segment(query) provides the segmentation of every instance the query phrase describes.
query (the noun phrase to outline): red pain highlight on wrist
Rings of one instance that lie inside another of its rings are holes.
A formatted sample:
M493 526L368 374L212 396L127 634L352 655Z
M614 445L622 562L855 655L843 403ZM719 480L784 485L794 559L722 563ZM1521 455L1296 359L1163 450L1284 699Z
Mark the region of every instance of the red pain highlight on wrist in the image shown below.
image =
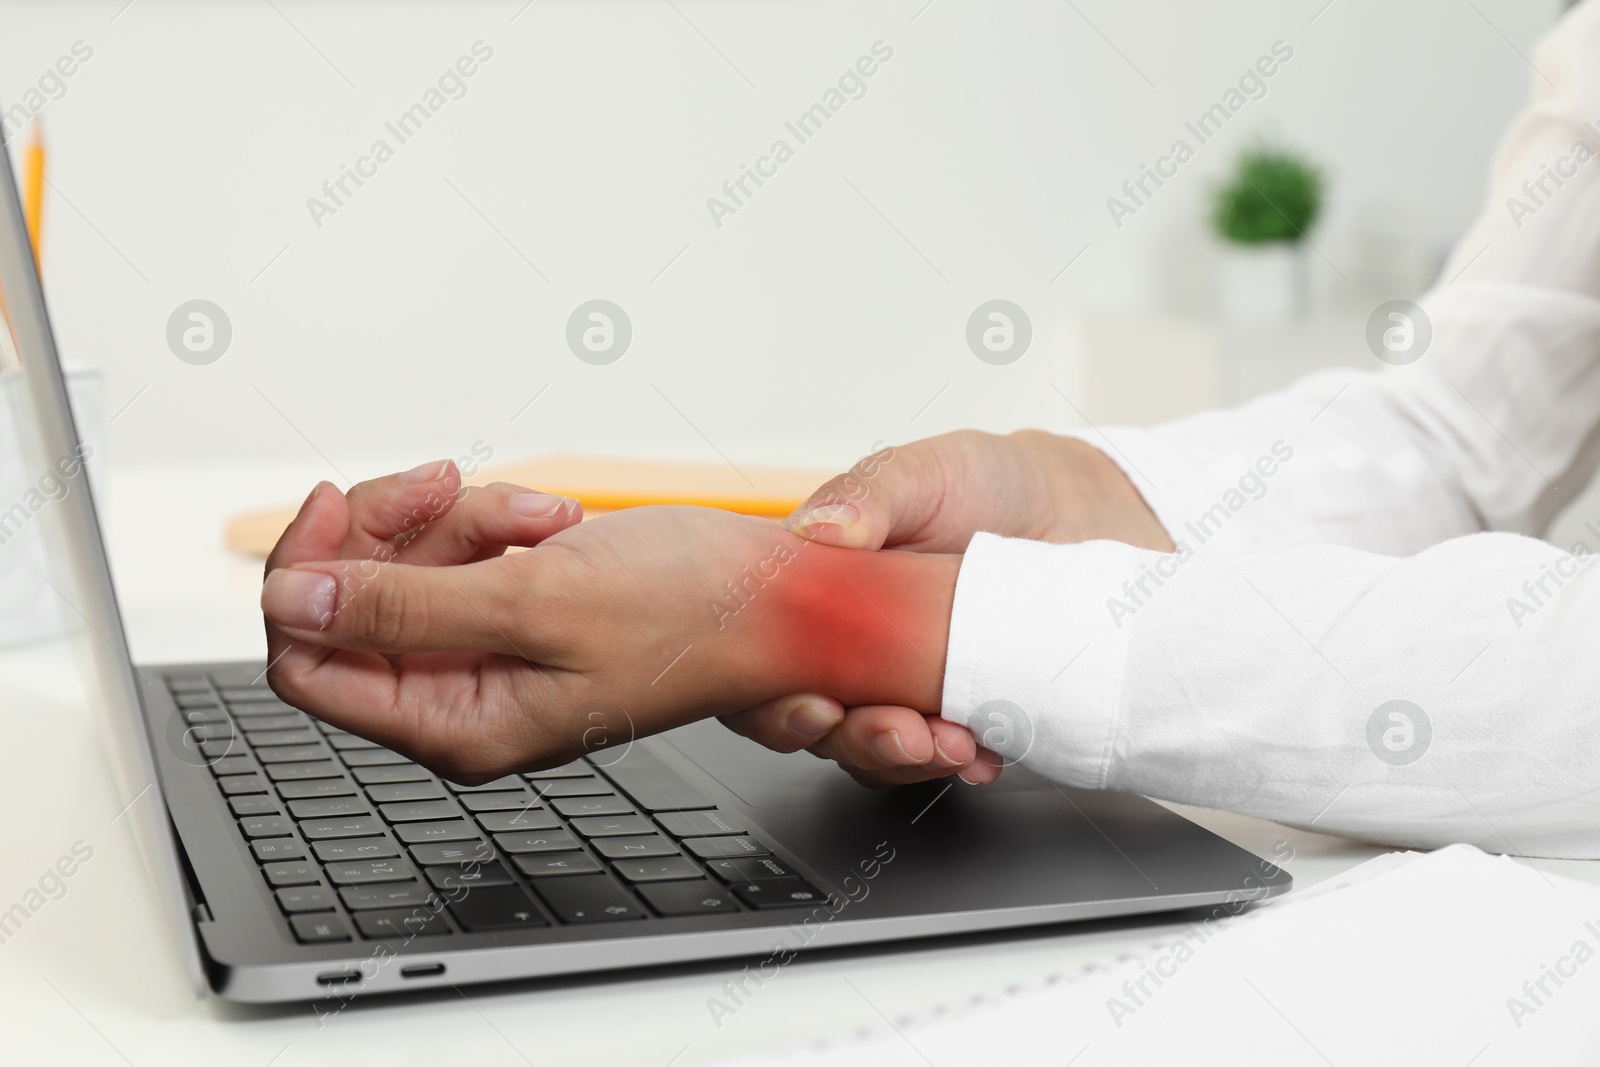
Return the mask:
M767 557L747 566L722 591L725 595L712 605L719 630L744 629L760 661L758 669L780 676L790 691L822 692L847 704L902 704L931 714L938 712L955 569L937 556L843 549L785 537Z

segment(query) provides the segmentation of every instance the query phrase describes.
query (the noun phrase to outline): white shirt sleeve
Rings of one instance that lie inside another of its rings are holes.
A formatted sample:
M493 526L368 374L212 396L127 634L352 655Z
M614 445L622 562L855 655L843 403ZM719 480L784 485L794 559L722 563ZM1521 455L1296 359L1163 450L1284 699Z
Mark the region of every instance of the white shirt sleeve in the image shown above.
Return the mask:
M1538 535L1587 483L1600 462L1600 351L1594 343L1600 271L1600 4L1589 2L1570 12L1536 52L1532 102L1504 137L1482 214L1456 250L1437 287L1419 301L1433 328L1426 353L1418 363L1369 374L1323 374L1234 411L1206 413L1149 430L1116 428L1079 434L1119 463L1175 538L1220 500L1280 438L1296 449L1262 499L1229 519L1213 547L1228 550L1320 542L1406 555L1448 538L1486 529ZM1351 346L1365 348L1365 338L1352 335Z
M1539 50L1536 100L1505 139L1484 217L1464 241L1438 288L1422 300L1434 337L1420 362L1382 374L1323 376L1235 411L1203 415L1154 429L1087 434L1129 473L1179 547L1168 555L1110 542L1054 546L978 535L968 549L957 585L942 710L1004 756L1061 782L1243 812L1321 831L1422 848L1463 841L1497 852L1600 859L1600 673L1600 519L1571 554L1520 534L1538 534L1593 475L1600 453L1600 133L1581 124L1600 109L1600 50L1600 2L1574 10Z

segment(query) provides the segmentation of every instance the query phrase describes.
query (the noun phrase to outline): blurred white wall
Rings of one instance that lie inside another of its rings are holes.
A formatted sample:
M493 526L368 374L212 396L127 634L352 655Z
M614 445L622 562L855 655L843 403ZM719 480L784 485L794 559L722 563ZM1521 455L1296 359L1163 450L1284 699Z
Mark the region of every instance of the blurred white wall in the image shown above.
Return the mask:
M1203 311L1209 281L1203 216L1208 184L1252 135L1273 134L1326 163L1333 198L1316 240L1319 306L1349 312L1413 290L1478 207L1487 158L1527 91L1533 42L1556 18L1560 0L1096 0L829 2L614 0L471 3L0 1L0 102L13 106L79 41L94 51L45 107L51 183L44 254L47 293L66 358L108 369L116 463L326 457L354 473L364 456L458 456L483 439L503 457L558 449L842 465L872 446L961 426L1076 425L1068 396L1080 381L1078 324L1084 311L1157 316ZM1280 40L1294 53L1250 104L1134 217L1115 227L1105 203ZM572 356L563 339L569 313L592 297L616 301L633 320L633 346L618 363L593 367ZM1009 367L980 363L965 343L967 316L991 297L1019 303L1034 322L1032 349ZM168 315L195 297L221 305L233 323L231 349L209 367L180 363L165 343ZM894 54L807 144L784 129L881 40ZM480 40L494 53L405 145L384 129ZM381 136L396 154L319 228L306 203ZM705 202L783 137L796 151L736 214L715 224Z

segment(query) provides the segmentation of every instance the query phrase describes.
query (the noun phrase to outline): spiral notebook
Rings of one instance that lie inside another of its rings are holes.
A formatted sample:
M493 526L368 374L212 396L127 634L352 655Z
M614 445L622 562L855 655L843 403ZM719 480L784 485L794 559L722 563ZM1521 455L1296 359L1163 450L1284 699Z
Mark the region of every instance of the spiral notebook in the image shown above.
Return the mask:
M1328 1064L1592 1064L1600 1062L1600 889L1460 844L1432 853L1389 853L1333 879L1237 917L1197 921L1181 934L1112 961L951 1004L776 1055L730 1061L725 1067L953 1067L1001 1063L1020 1067L1219 1063Z

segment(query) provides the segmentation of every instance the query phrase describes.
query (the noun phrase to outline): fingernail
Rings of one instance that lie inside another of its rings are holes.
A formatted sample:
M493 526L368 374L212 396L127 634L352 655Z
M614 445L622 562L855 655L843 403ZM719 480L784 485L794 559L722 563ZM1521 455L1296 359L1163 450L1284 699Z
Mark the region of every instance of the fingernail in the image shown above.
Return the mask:
M333 617L338 584L333 577L315 572L281 568L271 572L264 583L260 605L266 616L280 625L307 630L323 630Z
M524 517L537 518L546 518L554 516L563 508L578 503L571 498L538 492L513 494L507 501L508 508L513 512Z
M891 730L876 736L870 743L871 752L883 763L895 766L907 766L916 765L920 762L910 755L903 745L898 731Z
M957 777L965 784L972 786L982 786L984 783L969 778L965 772L958 772Z
M819 705L810 702L799 705L788 717L786 725L790 732L808 742L817 740L833 729L838 723L838 718Z
M859 519L859 513L853 505L846 503L836 503L818 506L807 511L791 526L795 531L802 532L808 527L827 524L835 525L841 529L847 529L855 524Z
M427 462L403 473L400 477L402 484L421 484L437 480L443 477L449 465L449 460Z
M952 756L946 751L937 737L935 737L933 742L936 755L938 759L944 766L953 767L964 765L963 761L957 759Z

